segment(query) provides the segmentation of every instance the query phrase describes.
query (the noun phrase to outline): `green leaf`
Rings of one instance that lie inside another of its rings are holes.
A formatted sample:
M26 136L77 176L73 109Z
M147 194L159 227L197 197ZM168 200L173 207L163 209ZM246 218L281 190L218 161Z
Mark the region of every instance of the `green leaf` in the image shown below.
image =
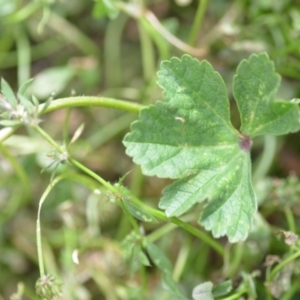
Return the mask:
M18 94L23 95L24 95L29 86L32 84L33 79L30 79L28 80L21 85L18 91Z
M179 285L175 282L170 274L163 274L162 279L163 284L163 288L180 299L188 300L182 293L178 286Z
M0 125L7 127L7 126L9 127L19 125L22 123L18 120L0 120Z
M165 101L159 101L153 106L147 107L141 111L139 120L132 124L132 132L126 135L123 141L128 155L133 157L134 162L142 166L142 171L146 175L177 179L174 183L165 188L159 207L165 210L168 217L182 215L196 203L208 200L199 221L206 229L211 230L215 237L228 236L230 242L246 240L257 205L251 182L251 170L250 151L253 137L265 134L279 135L300 130L300 113L296 102L274 101L280 80L279 75L275 72L273 64L265 53L256 55L252 55L249 60L243 60L237 70L237 74L234 78L233 91L241 116L241 133L234 128L230 121L229 103L224 82L207 61L200 62L185 54L181 59L176 58L163 62L158 73L158 83L163 88Z
M156 266L166 274L172 275L172 265L170 261L167 257L155 244L151 243L147 243L146 249L150 257Z
M75 70L68 66L61 66L59 67L55 67L49 68L37 74L32 83L31 88L31 93L35 95L36 97L41 98L47 98L53 93L59 94L63 91L75 75Z
M232 284L231 280L227 280L217 285L212 288L212 293L214 297L220 297L226 295L230 292L232 291Z
M9 84L2 78L1 79L1 91L2 93L10 104L13 106L16 106L17 104L17 100L15 95Z
M157 222L156 218L151 215L150 213L145 210L142 209L136 205L129 201L125 201L127 200L123 201L125 207L128 212L137 219L142 221L145 222L157 223Z
M185 54L180 61L177 57L162 63L161 69L158 73L159 84L164 90L165 102L158 101L155 105L142 110L139 121L134 122L131 127L132 131L124 139L124 143L127 148L127 154L133 157L134 162L141 165L144 174L179 179L164 190L159 207L166 210L166 216L180 216L195 204L206 199L210 200L199 221L217 237L227 235L232 243L246 238L251 224L251 218L256 209L256 202L251 183L251 166L249 153L251 142L246 136L242 136L231 124L230 120L229 105L225 84L219 74L215 72L209 63L205 61L200 62Z
M201 284L200 284L193 289L193 293L192 294L193 300L214 300L214 297L212 293L212 289L213 285L212 282L205 282Z
M114 1L112 0L96 0L96 3L94 4L93 11L93 16L96 18L102 18L107 16L111 18L114 18L118 16L119 10L114 3Z
M233 93L237 103L241 116L241 132L251 137L262 135L281 135L300 130L300 118L299 109L297 103L286 101L274 101L280 82L280 77L275 71L273 62L269 60L267 54L263 53L258 55L252 55L249 60L243 60L240 64L235 75L233 85Z

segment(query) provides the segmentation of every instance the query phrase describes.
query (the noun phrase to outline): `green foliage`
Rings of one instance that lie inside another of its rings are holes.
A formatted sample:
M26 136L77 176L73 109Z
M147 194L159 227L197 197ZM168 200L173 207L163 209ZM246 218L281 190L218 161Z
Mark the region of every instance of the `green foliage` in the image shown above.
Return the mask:
M116 1L112 0L95 0L95 2L93 10L93 16L96 18L102 18L107 16L111 18L115 18L118 15L119 11L114 2Z
M210 199L198 221L207 229L211 231L216 238L226 234L231 242L245 240L251 225L252 216L256 209L256 201L251 182L251 171L250 150L253 137L263 134L284 134L299 130L300 126L299 110L296 103L284 101L274 101L280 77L275 73L273 64L265 53L257 55L252 55L249 60L243 60L239 66L234 80L233 91L241 116L242 125L240 132L231 125L228 100L225 85L219 74L205 61L200 62L185 54L180 61L176 58L163 62L158 73L159 84L164 90L165 102L158 101L155 105L142 110L139 120L132 125L132 131L124 139L124 143L127 148L127 154L133 157L134 162L141 165L145 175L179 179L164 190L159 206L166 211L167 216L179 216L186 212L196 203Z
M176 0L170 6L167 0L148 2L105 0L83 1L38 0L34 1L0 0L0 61L1 79L0 112L0 299L61 299L68 300L107 299L111 300L188 299L299 299L299 294L299 169L299 132L289 136L275 137L299 130L299 93L298 82L300 78L299 21L300 11L295 1L276 2L269 0L204 1ZM143 108L140 119L126 138L138 138L140 142L127 141L134 150L134 160L140 160L146 175L156 175L168 179L146 178L125 154L122 139L132 121ZM226 238L216 239L195 223L197 219L217 237L226 233L231 241L245 239L251 223L249 235L244 242L230 244ZM156 84L158 62L164 61L157 80L164 91L165 100L149 106L161 97L161 90ZM227 90L232 81L233 70L240 62L231 90L227 97ZM247 60L242 60L251 54L266 51L274 63L264 54L253 55ZM185 53L197 57L198 61L185 54L182 59L171 58ZM260 211L252 216L258 204ZM228 98L236 98L229 106ZM39 102L49 98L44 105ZM275 72L275 66L282 79Z

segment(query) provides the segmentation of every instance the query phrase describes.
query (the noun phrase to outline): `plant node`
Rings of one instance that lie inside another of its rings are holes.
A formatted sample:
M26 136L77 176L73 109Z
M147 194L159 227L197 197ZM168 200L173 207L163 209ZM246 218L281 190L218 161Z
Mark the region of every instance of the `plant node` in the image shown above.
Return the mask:
M252 141L249 136L245 135L242 135L242 136L239 141L239 145L241 150L243 150L247 152L250 152L252 145Z

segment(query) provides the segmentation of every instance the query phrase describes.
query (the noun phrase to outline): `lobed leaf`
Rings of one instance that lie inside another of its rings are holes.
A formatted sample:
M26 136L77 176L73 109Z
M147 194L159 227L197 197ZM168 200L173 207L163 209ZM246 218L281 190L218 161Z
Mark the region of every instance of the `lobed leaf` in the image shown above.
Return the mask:
M153 106L147 107L141 111L139 120L132 124L131 131L124 139L127 154L132 157L134 162L140 165L144 174L164 178L178 179L164 190L159 207L165 210L168 217L182 215L196 203L209 199L198 221L216 237L227 235L231 243L246 239L257 204L251 183L250 138L263 134L282 134L298 130L300 126L299 108L295 103L283 101L273 101L281 78L275 73L273 64L265 54L251 56L249 60L242 60L234 80L233 89L241 116L242 126L241 133L234 128L230 121L229 103L224 82L207 61L200 62L185 54L181 59L176 58L163 62L158 73L158 84L163 88L165 101L159 101Z
M237 69L237 73L234 77L233 88L233 93L239 109L241 117L241 131L252 138L261 135L281 135L300 130L300 115L297 103L286 101L274 101L280 82L280 76L275 71L273 62L269 60L267 54L263 53L258 55L252 55L249 60L243 60Z

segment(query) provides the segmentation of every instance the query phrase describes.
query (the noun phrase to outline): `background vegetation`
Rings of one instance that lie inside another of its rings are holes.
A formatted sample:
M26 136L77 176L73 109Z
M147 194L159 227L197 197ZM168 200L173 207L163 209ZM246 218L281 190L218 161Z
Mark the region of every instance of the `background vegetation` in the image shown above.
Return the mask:
M59 98L77 95L100 95L146 105L153 103L162 97L160 88L156 84L156 74L160 61L187 53L210 62L223 76L231 98L232 75L241 59L246 58L252 53L267 51L282 79L278 99L300 98L299 82L300 78L300 1L247 0L225 1L156 0L120 2L110 1L0 0L0 74L15 90L30 78L35 78L27 94L34 94L41 102L51 98ZM6 129L0 129L0 280L0 299L40 299L35 293L35 283L40 276L36 246L36 225L39 202L54 175L66 176L55 185L44 203L41 216L43 255L47 272L56 276L63 284L63 299L176 299L170 291L172 284L162 284L163 271L146 256L140 236L133 233L131 219L117 204L118 199L100 184L86 176L73 166L59 163L64 161L36 131L22 127L12 137L5 138ZM252 232L246 242L232 245L224 238L217 241L221 248L222 255L206 241L167 221L152 223L139 222L141 232L164 252L173 265L173 278L187 299L191 299L193 287L208 280L216 284L232 279L233 291L221 299L299 299L299 246L295 241L299 232L300 170L300 137L297 133L286 137L258 139L253 150L254 185L260 204ZM71 156L121 190L127 188L149 206L156 208L163 188L171 181L144 176L126 155L122 140L132 121L138 118L137 114L101 107L86 107L60 110L42 116L41 128L60 144L68 143L81 124L85 124L82 134L70 147ZM184 217L183 221L199 228L192 212ZM232 101L233 124L239 125L237 109ZM78 250L79 264L75 264Z

